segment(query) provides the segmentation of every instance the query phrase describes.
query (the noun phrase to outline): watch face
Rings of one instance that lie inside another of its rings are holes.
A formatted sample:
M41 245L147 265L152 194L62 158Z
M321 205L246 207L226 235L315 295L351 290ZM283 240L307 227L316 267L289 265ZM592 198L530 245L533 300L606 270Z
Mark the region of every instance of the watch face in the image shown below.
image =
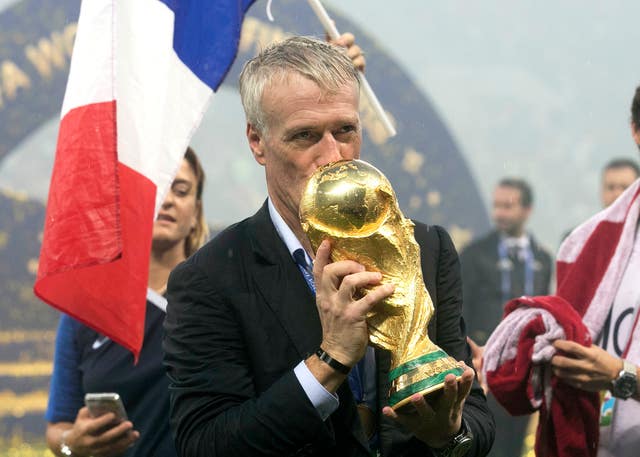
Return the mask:
M636 390L637 382L636 378L633 374L624 372L615 382L614 387L615 395L619 398L626 399L632 396Z
M464 457L470 449L472 444L472 438L468 436L463 436L458 442L452 450L450 454L451 457Z

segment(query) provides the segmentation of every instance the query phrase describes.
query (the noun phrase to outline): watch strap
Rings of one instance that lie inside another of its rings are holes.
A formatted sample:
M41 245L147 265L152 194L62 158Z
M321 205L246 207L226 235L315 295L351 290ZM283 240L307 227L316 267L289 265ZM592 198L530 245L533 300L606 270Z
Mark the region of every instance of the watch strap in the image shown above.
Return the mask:
M466 421L463 416L460 431L452 437L448 444L444 448L438 449L433 449L433 454L437 457L460 457L466 455L473 441L473 434Z
M636 366L632 364L632 363L625 359L623 359L623 372L629 373L637 377L637 370Z
M325 351L321 347L315 353L318 358L322 361L330 366L330 367L343 374L348 375L352 368L343 364L332 357Z
M623 368L619 373L618 377L612 381L612 388L611 390L614 397L622 399L626 399L634 395L637 391L637 385L638 381L637 376L637 367L627 360L623 358Z

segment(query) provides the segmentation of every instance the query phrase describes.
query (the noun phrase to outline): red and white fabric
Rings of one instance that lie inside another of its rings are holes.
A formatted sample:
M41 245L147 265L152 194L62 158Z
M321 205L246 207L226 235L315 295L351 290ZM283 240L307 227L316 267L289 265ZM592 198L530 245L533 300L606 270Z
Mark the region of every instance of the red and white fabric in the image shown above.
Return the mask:
M609 207L595 215L573 231L560 247L557 258L557 296L541 297L522 297L507 303L502 321L489 339L485 348L483 371L492 394L512 414L524 414L540 409L540 420L536 441L536 456L541 457L594 457L598 452L599 397L597 393L588 393L557 382L546 365L556 352L551 345L556 339L568 339L588 346L601 332L623 275L633 246L640 210L640 179ZM635 324L626 358L640 365L640 336ZM638 419L618 410L617 428L624 428L624 421ZM611 431L613 440L616 434L616 419Z
M39 267L34 290L41 299L129 349L137 356L142 344L146 293L153 220L179 167L192 135L198 126L215 90L222 81L236 54L242 20L251 0L84 0L81 7L68 82L62 110L56 155L50 187Z

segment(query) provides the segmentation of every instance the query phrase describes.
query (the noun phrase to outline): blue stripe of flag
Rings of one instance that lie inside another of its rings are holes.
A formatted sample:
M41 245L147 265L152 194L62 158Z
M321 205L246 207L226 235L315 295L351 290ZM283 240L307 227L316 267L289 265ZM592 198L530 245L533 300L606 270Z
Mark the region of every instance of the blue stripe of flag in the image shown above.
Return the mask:
M181 61L191 69L195 75L215 91L219 87L236 57L242 24L245 13L255 0L159 0L165 3L175 14L174 33L174 49Z

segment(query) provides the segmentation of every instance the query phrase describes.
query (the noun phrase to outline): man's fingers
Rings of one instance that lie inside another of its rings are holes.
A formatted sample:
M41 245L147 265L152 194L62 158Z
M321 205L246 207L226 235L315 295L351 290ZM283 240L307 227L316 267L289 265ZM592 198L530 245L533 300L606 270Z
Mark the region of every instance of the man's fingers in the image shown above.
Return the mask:
M471 337L467 336L467 341L470 347L473 359L474 358L482 358L483 356L485 346L481 346L476 343Z
M318 248L316 252L315 257L313 264L313 271L316 282L318 282L325 267L331 262L330 258L331 254L331 243L327 240L323 240Z
M383 415L395 421L403 426L408 429L411 429L411 425L414 420L416 413L402 414L397 414L391 407L387 406L382 409Z
M357 45L354 45L347 49L347 56L353 60L355 58L363 55L362 49Z
M138 431L131 431L127 434L123 435L103 444L96 445L93 449L93 453L97 455L118 455L122 454L134 443L138 440L140 435Z
M93 417L86 406L84 406L78 411L77 418L78 419L93 419Z
M418 415L424 418L429 418L433 417L435 413L424 397L424 396L418 393L413 395L410 399L410 401Z
M320 271L320 275L323 281L329 281L323 284L329 284L337 290L342 286L344 281L349 275L353 275L359 273L365 273L365 268L364 266L354 261L348 260L343 260L326 265L323 270ZM359 281L363 284L360 287L367 285L369 281L375 277L375 272L366 272L370 275L365 280ZM348 280L347 285L351 285L356 278L352 278Z
M443 394L438 403L438 409L443 408L447 410L451 410L456 401L458 392L458 383L454 374L449 374L445 377L444 384Z
M395 285L391 284L383 284L367 292L365 296L360 299L353 304L353 312L360 315L365 316L374 306L376 304L388 297L392 295L395 289Z
M364 72L366 65L366 61L363 50L359 46L354 44L355 42L355 36L350 33L345 33L335 40L330 40L327 34L326 40L338 46L346 48L346 52L347 56L351 59L354 66L360 71Z
M456 406L460 407L469 394L472 386L474 377L474 373L472 369L462 362L461 366L464 368L464 371L459 382L458 387L458 393L456 401Z
M474 352L479 348L479 347L471 337L467 336L466 339L473 353Z
M114 422L116 418L115 414L110 412L102 415L97 418L91 418L87 424L86 429L87 433L94 435L100 430L105 428L110 425L115 426Z
M590 364L583 360L579 359L575 359L568 357L558 355L552 356L551 363L552 368L560 369L566 372L583 372L590 371Z
M591 381L592 381L589 375L585 373L577 373L564 370L560 369L553 369L553 374L563 382L570 385L575 388L582 389Z
M577 357L586 357L588 354L587 348L577 343L571 341L563 340L557 340L552 344L556 349L570 355Z
M114 442L127 437L128 434L133 431L133 423L129 421L125 421L119 424L118 424L96 437L95 442L96 446L103 446L113 444Z
M397 413L390 407L389 406L385 406L382 411L385 416L396 421L400 418L399 417Z
M366 61L365 56L361 48L357 45L352 45L354 46L349 47L347 51L347 56L351 59L354 66L360 71L364 71L366 65Z
M343 277L339 285L338 296L345 301L351 301L358 293L362 288L379 284L382 278L382 274L378 272L360 271L356 271Z
M382 273L376 272L364 271L364 267L354 262L347 262L350 264L340 265L345 267L335 276L339 277L342 276L339 287L341 293L346 293L349 297L354 295L357 290L370 285L378 284L382 278ZM332 270L331 275L335 274ZM346 273L343 277L342 273Z
M355 40L355 36L351 33L348 32L341 35L336 40L332 41L336 45L348 48L354 44Z

